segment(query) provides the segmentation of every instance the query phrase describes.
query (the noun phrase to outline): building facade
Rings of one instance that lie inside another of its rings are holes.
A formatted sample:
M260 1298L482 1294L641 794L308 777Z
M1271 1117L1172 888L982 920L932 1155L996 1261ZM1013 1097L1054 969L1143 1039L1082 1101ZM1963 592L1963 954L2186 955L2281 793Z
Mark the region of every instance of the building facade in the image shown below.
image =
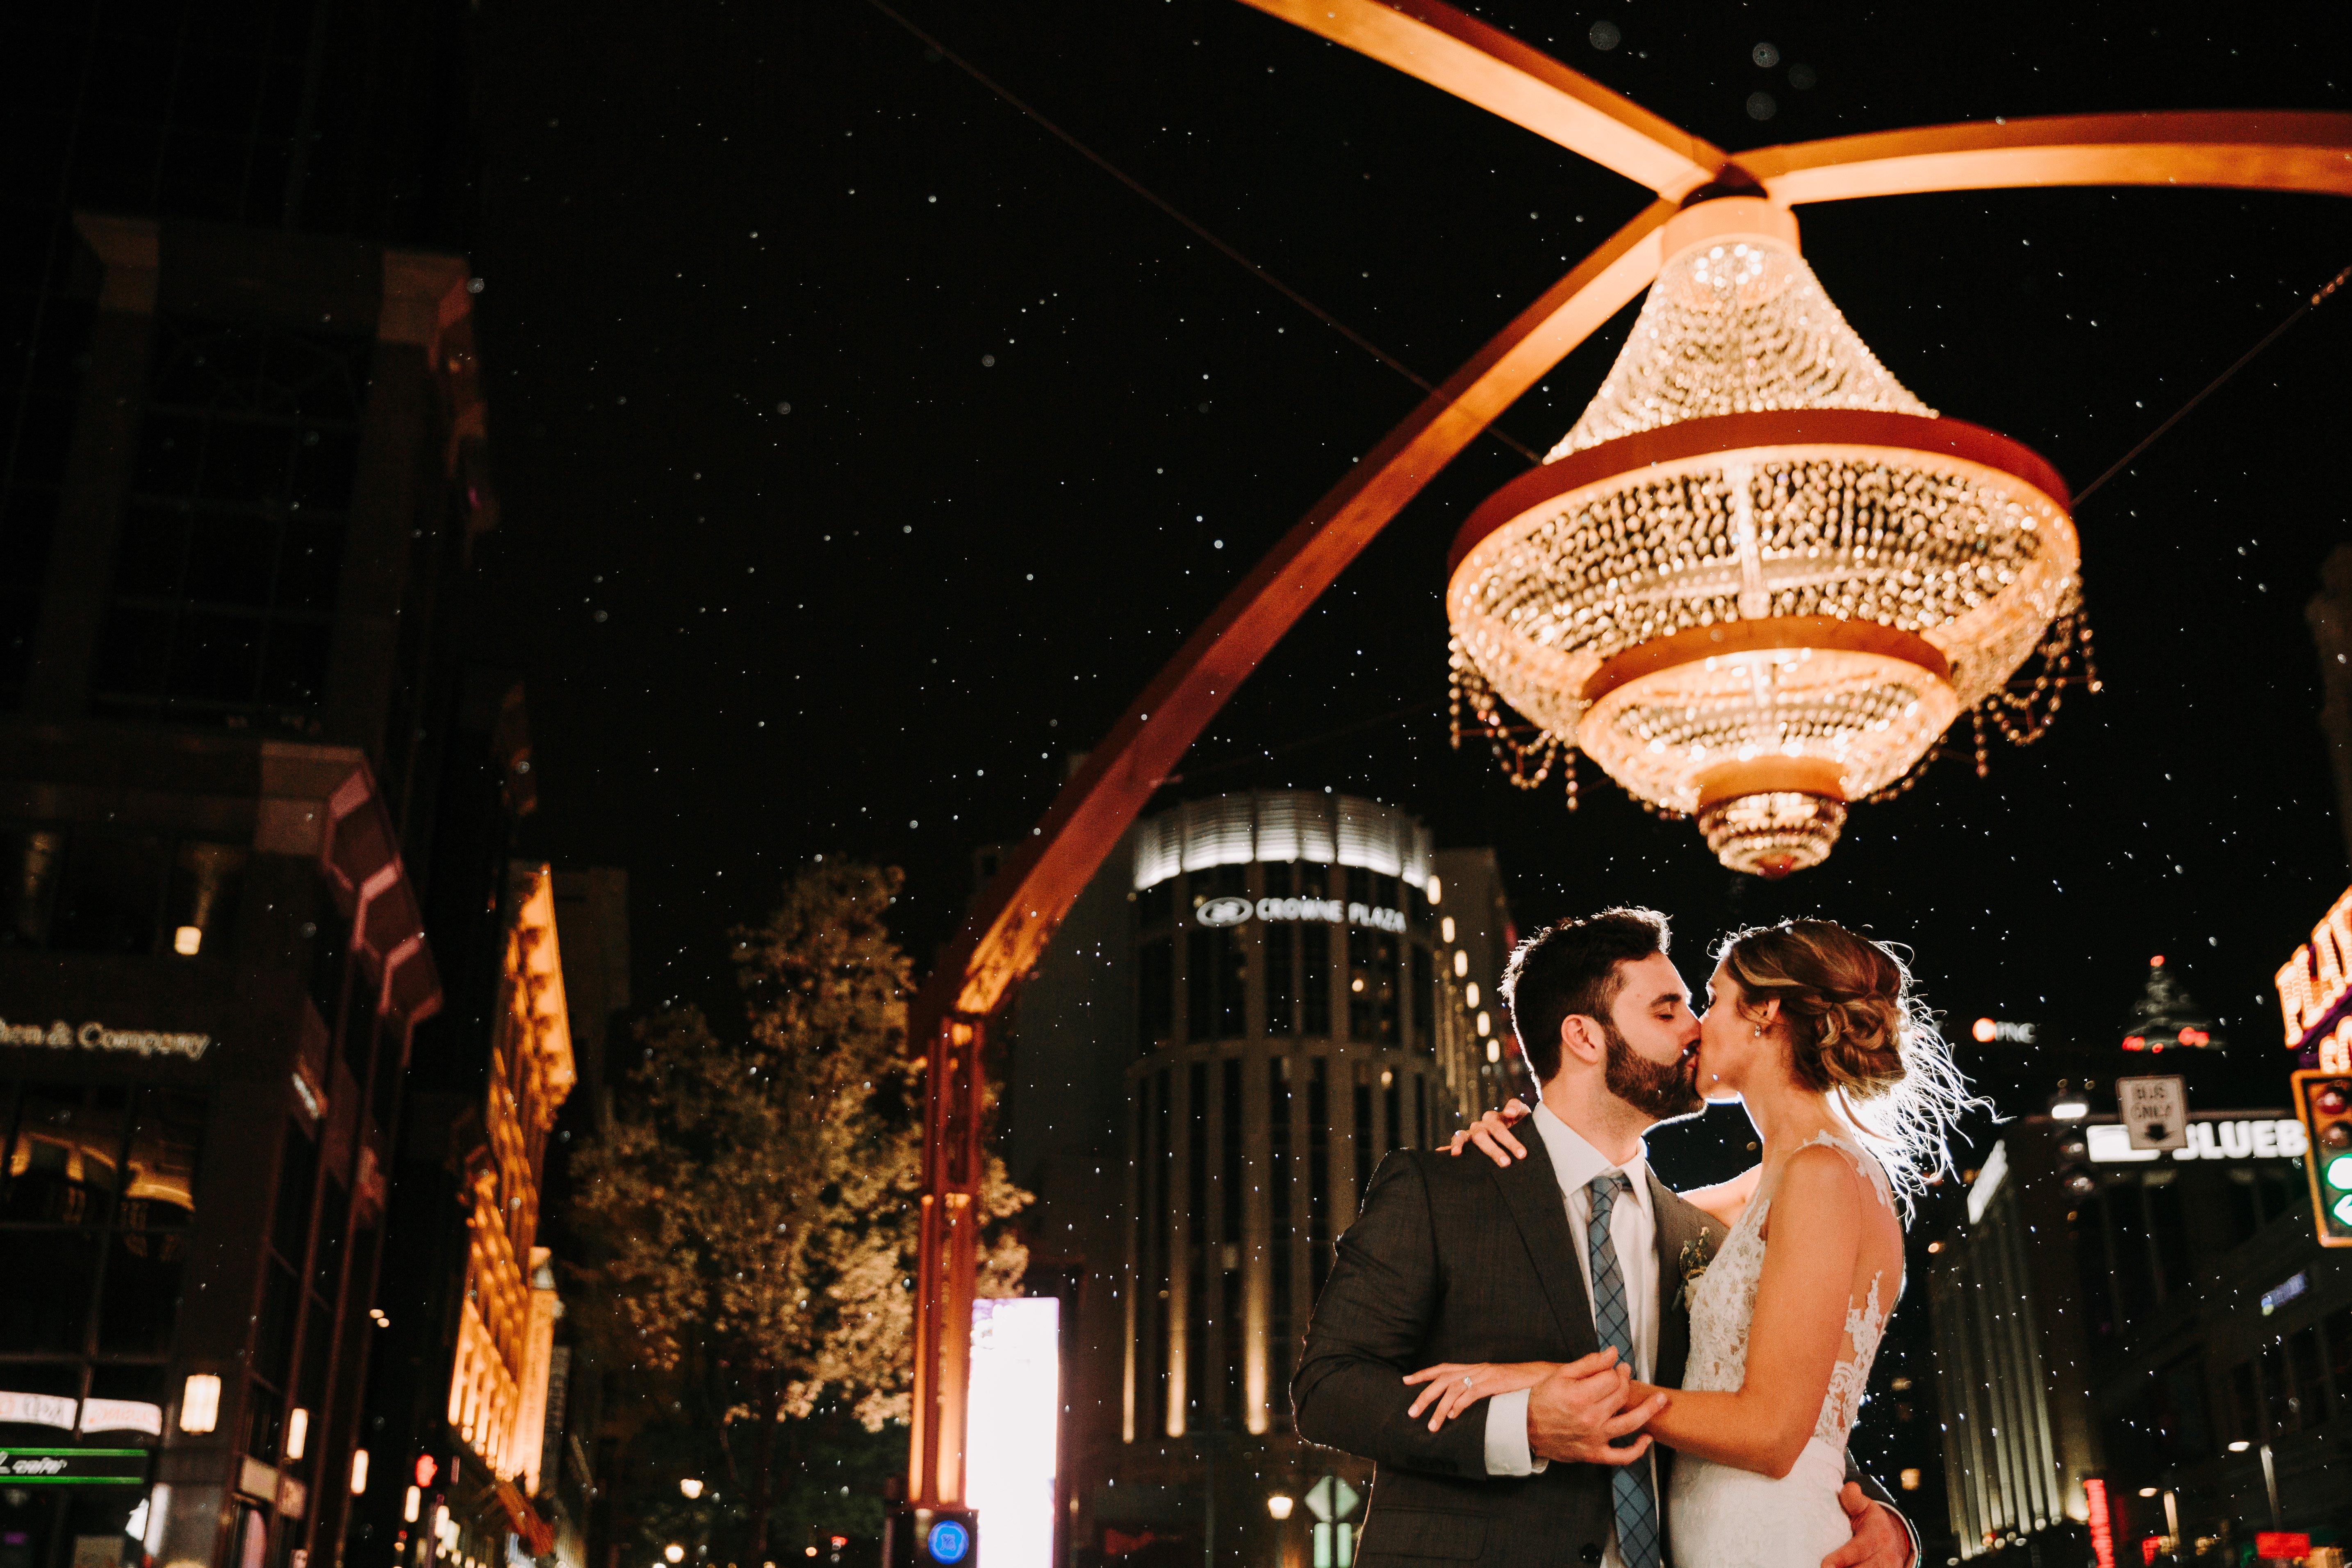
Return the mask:
M1077 900L1013 1007L1000 1141L1013 1176L1038 1198L1024 1219L1030 1290L1062 1297L1064 1418L1059 1476L1064 1563L1199 1550L1204 1508L1221 1507L1220 1551L1275 1550L1285 1529L1306 1541L1309 1511L1278 1527L1265 1510L1269 1495L1304 1496L1320 1476L1340 1470L1355 1483L1316 1495L1355 1498L1368 1471L1291 1437L1286 1380L1336 1241L1381 1155L1402 1144L1433 1143L1517 1089L1521 1076L1492 993L1514 937L1492 851L1433 848L1428 830L1402 811L1334 793L1286 791L1228 795L1176 805L1139 821Z
M413 1128L398 1166L386 1249L384 1351L367 1395L369 1424L388 1467L383 1484L367 1489L346 1555L355 1566L444 1563L467 1568L554 1553L558 1522L581 1523L551 1505L565 1455L567 1380L556 1379L560 1301L554 1252L541 1239L546 1172L557 1115L579 1079L557 922L556 876L544 864L513 866L500 910L503 940L488 1035L454 1038L449 1053L421 1056L412 1071Z
M1966 1215L1936 1242L1928 1282L1952 1532L1959 1558L2049 1562L2052 1551L2091 1555L2094 1516L2103 1521L2118 1557L2239 1563L2259 1531L2302 1531L2326 1546L2352 1527L2352 1262L2316 1245L2305 1173L2302 1125L2277 1109L2195 1113L2182 1151L2136 1150L2117 1121L2028 1117L2009 1124L1964 1198Z
M86 216L77 226L97 298L49 549L14 712L0 714L0 853L7 857L0 1067L13 1100L8 1170L29 1246L57 1249L56 1269L23 1273L0 1330L7 1392L40 1395L37 1432L0 1422L0 1437L153 1447L148 1487L1 1503L37 1568L107 1554L258 1568L332 1557L345 1520L386 1186L408 1050L444 1003L423 914L432 824L448 786L434 702L451 675L436 599L464 575L472 532L486 525L466 269L457 259L281 235ZM136 1440L90 1425L139 1406ZM125 1173L170 1166L180 1178L121 1186Z
M0 15L0 56L14 65L10 149L0 193L0 1445L59 1447L67 1474L99 1465L109 1480L0 1492L0 1547L11 1567L303 1568L337 1558L354 1495L370 1482L360 1404L378 1328L371 1317L410 1057L448 1017L449 987L426 911L436 895L479 906L489 888L478 862L443 859L446 820L513 807L496 759L453 746L457 639L477 542L492 524L464 219L463 6L432 4L371 16L322 4L184 14L84 0Z

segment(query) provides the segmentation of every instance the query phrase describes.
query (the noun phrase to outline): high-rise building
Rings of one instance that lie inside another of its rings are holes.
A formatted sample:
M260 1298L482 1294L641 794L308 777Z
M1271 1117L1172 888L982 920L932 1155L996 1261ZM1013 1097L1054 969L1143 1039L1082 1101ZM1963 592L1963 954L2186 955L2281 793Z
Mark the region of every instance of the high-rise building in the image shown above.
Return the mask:
M344 1560L359 1568L495 1562L509 1556L509 1538L528 1555L553 1555L575 1568L583 1561L584 1485L561 1485L568 1454L569 1352L559 1346L556 1255L544 1240L545 1180L559 1111L585 1075L574 1045L574 1007L559 920L561 878L543 865L516 864L499 907L500 942L494 1010L487 1037L454 1032L442 1050L421 1052L411 1068L409 1131L399 1154L387 1232L382 1350L366 1397L367 1425L388 1469L360 1506ZM612 933L596 928L593 904L574 910L583 947L614 946ZM580 1014L595 1015L605 998L582 997Z
M1265 1499L1302 1493L1327 1471L1363 1479L1364 1468L1291 1437L1287 1381L1333 1250L1380 1159L1392 1148L1431 1145L1518 1087L1521 1072L1493 992L1514 936L1492 850L1434 848L1428 828L1398 808L1328 792L1262 791L1191 801L1139 821L1077 902L1016 1005L1003 1142L1013 1177L1040 1195L1028 1218L1032 1289L1059 1289L1066 1301L1065 1547L1118 1554L1175 1531L1198 1542L1211 1491L1233 1489L1232 1542L1274 1526Z
M0 1489L0 1542L12 1568L300 1568L337 1558L352 1498L380 1481L358 1423L407 1058L447 1017L446 946L425 933L436 898L481 906L496 867L448 852L467 816L509 820L528 805L527 758L457 744L457 626L478 541L493 521L467 263L462 5L371 13L302 1L261 10L85 1L0 13L10 124L0 172L0 1446L59 1447L68 1483Z
M2112 1114L2010 1121L1934 1244L1927 1284L1935 1339L1934 1380L1945 1427L1945 1478L1955 1559L2024 1563L2071 1552L2089 1559L2095 1521L2104 1521L2117 1562L2176 1552L2181 1560L2235 1561L2261 1530L2306 1531L2317 1541L2352 1527L2341 1456L2352 1409L2352 1270L2316 1246L2303 1165L2303 1128L2286 1110L2194 1110L2180 1151L2139 1150Z

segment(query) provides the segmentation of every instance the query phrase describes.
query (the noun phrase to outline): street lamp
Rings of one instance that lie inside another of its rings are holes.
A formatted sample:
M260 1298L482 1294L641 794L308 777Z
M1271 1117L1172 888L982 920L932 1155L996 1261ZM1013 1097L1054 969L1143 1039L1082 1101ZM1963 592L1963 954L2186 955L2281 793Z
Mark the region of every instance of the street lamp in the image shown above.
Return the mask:
M681 1563L685 1554L684 1547L676 1542L667 1545L664 1550L664 1557L669 1563L676 1564Z
M1291 1515L1295 1505L1295 1499L1284 1493L1275 1493L1267 1498L1267 1509L1271 1517L1277 1521L1286 1521Z
M681 1493L688 1500L695 1500L700 1497L704 1489L704 1484L698 1478L683 1478L678 1483Z

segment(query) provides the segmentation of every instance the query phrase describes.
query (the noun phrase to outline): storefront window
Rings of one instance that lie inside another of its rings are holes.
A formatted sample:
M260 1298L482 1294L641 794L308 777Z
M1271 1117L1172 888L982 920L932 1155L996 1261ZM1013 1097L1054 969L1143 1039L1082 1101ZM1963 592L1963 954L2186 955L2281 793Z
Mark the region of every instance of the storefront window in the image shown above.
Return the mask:
M176 1090L0 1080L0 1446L151 1448L161 1446L168 1398L165 1366L179 1307L187 1238L192 1231L205 1105L200 1099ZM54 1568L70 1559L78 1564L137 1564L141 1542L124 1533L145 1491L136 1486L0 1489L0 1568Z

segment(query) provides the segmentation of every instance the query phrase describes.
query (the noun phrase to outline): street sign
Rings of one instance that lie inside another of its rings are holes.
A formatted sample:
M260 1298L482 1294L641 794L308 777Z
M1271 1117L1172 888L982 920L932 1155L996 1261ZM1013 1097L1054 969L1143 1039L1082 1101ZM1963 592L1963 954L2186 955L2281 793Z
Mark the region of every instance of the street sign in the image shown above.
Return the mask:
M150 1453L145 1449L27 1447L0 1448L0 1481L9 1488L37 1485L144 1485Z
M2187 1146L2189 1115L2184 1078L2178 1076L2124 1077L2116 1080L2120 1121L2128 1131L2130 1145L2135 1150L2179 1150Z

